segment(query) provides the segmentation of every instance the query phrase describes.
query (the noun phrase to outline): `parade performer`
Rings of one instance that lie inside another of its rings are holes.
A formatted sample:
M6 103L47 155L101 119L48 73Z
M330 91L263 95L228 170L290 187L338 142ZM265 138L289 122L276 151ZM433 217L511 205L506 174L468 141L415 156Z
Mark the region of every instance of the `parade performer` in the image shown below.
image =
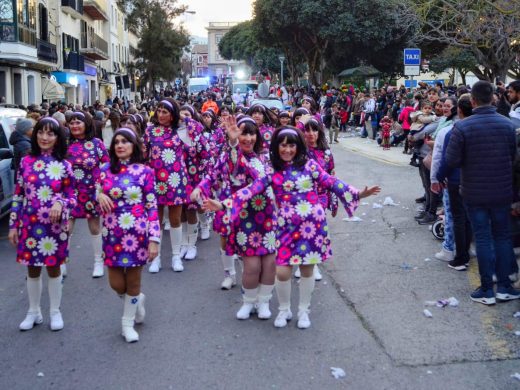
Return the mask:
M143 323L145 314L145 296L141 291L141 272L143 266L157 256L160 242L160 230L154 186L154 171L144 164L142 143L134 131L128 128L120 128L115 133L110 146L110 162L101 166L101 173L97 181L97 199L103 214L103 249L105 265L107 266L110 286L118 294L124 297L124 308L122 320L122 334L127 342L139 341L139 336L134 327L134 323Z
M65 132L54 118L45 117L37 123L31 137L31 152L21 160L12 206L9 223L9 240L17 249L17 262L28 267L27 286L29 301L29 309L25 318L19 326L19 330L28 330L43 322L40 305L42 289L41 270L45 266L49 277L48 286L50 305L50 328L54 331L63 329L64 324L60 309L62 293L62 281L60 265L67 260L69 248L69 215L76 202L71 164L66 159L67 148Z
M299 107L301 108L296 109L293 114L291 120L291 125L300 128L303 132L303 123L301 123L301 117L304 116L311 116L311 114L309 110L305 108Z
M251 117L256 123L258 127L263 140L263 147L265 151L268 151L274 130L271 119L266 107L261 104L255 104L248 109L247 115Z
M304 98L303 96L301 103L301 107L307 109L310 113L313 116L319 121L321 122L322 120L320 113L318 111L318 107L315 101L312 97L306 96Z
M102 253L102 244L99 206L95 198L96 194L96 189L95 184L100 172L99 169L100 164L110 161L103 140L94 137L94 130L91 117L88 113L77 111L71 115L68 125L70 131L70 135L67 160L71 163L75 180L75 188L77 195L77 203L71 214L71 236L73 233L74 225L76 219L87 219L89 230L91 234L93 253L94 251L94 264L92 277L97 278L103 276L104 272Z
M278 126L286 126L290 124L291 118L290 113L287 111L280 111L278 114Z
M385 116L380 122L380 126L382 129L382 145L384 150L389 150L390 148L390 139L393 122L388 116Z
M158 103L155 111L156 125L151 126L146 129L143 139L145 154L148 164L155 171L155 191L157 199L160 221L162 221L166 205L168 209L168 216L171 226L169 231L172 251L172 269L176 272L182 272L184 268L180 254L180 248L182 236L181 217L182 205L186 203L186 194L188 182L188 173L185 158L184 144L177 133L180 117L178 104L172 98L166 98ZM159 253L151 263L149 269L149 273L158 273L161 267L160 248Z
M141 137L142 135L141 127L141 123L137 115L139 114L127 114L122 116L120 126L122 127L131 129L137 136Z
M237 216L228 236L226 246L226 255L230 256L236 254L242 257L244 266L242 278L243 302L242 306L236 315L237 319L243 320L249 318L252 311L256 308L260 319L267 319L271 317L269 303L274 285L276 242L276 213L273 200L267 192L262 192L242 203L240 209L236 210ZM263 140L255 120L245 115L237 123L235 117L228 117L226 125L229 143L232 149L229 153L222 153L222 158L227 158L226 164L220 164L227 168L220 173L222 177L226 174L231 186L229 191L236 194L259 177L267 177L271 168L262 152ZM207 183L201 183L200 190L195 190L191 198L198 199L201 190L204 194L202 198L207 200L212 195L208 192ZM210 211L216 211L221 209L221 203L215 199L213 205L218 207L205 207ZM227 210L228 214L223 217L229 221L231 211Z
M233 194L232 199L221 203L208 199L204 201L204 206L215 209L224 206L231 211L233 222L239 220L242 209L271 186L275 196L279 215L277 240L279 244L276 260L276 289L280 306L278 315L274 323L275 327L285 327L292 316L290 305L292 265L300 265L301 272L298 317L298 327L302 329L310 327L309 312L311 298L315 283L313 272L314 265L327 260L331 255L325 212L319 200L317 187L320 186L334 192L344 206L349 216L352 216L359 203L359 199L378 193L381 189L376 186L359 191L325 172L316 161L308 158L308 152L302 132L295 127L285 127L279 129L274 133L270 151L274 172L272 176L268 175L258 178L251 184Z

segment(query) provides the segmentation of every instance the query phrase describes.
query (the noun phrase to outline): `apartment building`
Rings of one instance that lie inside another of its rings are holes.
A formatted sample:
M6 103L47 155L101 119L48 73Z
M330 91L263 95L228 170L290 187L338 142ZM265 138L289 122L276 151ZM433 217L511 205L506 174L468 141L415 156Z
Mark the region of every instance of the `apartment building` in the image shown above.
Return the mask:
M208 45L204 44L194 44L191 50L191 77L208 77Z
M230 60L226 60L219 54L218 45L223 36L234 26L238 24L238 22L210 22L206 29L208 32L208 48L207 46L208 53L208 76L216 76L220 78L227 76L232 76L238 69L242 69L246 66L244 61Z
M130 89L128 80L127 67L129 56L129 40L124 13L119 10L115 0L0 0L0 98L7 103L26 105L48 101L64 100L69 103L92 104L97 100L105 101L109 97L128 96L125 91Z

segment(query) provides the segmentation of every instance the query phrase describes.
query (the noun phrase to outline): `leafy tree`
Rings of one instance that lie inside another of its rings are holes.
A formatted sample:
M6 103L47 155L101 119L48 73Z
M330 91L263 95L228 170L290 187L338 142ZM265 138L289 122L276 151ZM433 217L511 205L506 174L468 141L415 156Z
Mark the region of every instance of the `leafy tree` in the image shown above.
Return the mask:
M476 66L471 70L481 79L492 81L498 77L504 79L520 52L520 0L410 0L401 17L404 23L417 26L419 30L416 37L421 42L438 42L471 51L480 66Z
M471 51L452 46L447 46L441 53L430 60L430 69L436 73L441 73L447 70L450 70L450 85L453 83L456 70L461 75L462 83L466 85L466 75L473 69L478 66L475 57Z
M129 29L137 34L140 38L138 43L137 52L138 61L135 65L143 74L143 79L151 84L152 89L158 79L172 80L179 74L181 66L181 58L183 51L189 44L189 34L181 27L176 27L172 24L172 20L184 12L186 7L177 5L177 0L121 0L118 5L126 11Z

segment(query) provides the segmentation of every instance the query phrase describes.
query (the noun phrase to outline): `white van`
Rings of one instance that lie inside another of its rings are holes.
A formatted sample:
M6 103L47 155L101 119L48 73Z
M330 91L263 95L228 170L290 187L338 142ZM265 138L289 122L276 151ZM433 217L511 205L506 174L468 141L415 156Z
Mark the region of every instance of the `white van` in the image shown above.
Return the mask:
M232 82L232 94L234 94L238 93L242 96L244 96L250 92L256 92L258 88L258 82L254 80L242 80L238 81L238 80Z
M204 77L202 78L190 78L188 81L188 94L196 94L202 91L204 91L210 88L209 79Z

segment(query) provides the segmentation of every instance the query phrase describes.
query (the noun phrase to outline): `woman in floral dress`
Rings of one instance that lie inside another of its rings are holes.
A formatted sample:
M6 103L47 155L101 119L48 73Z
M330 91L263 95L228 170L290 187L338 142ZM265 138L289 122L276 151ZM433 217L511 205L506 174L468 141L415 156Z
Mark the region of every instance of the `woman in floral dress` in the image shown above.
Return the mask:
M379 187L366 188L361 192L325 172L315 160L309 159L304 137L300 130L293 127L284 127L275 131L271 145L271 160L275 174L271 176L259 177L255 182L233 194L232 200L226 200L223 204L227 209L232 211L232 221L240 221L240 212L256 197L272 187L278 208L278 250L276 258L276 288L280 306L278 315L274 323L275 327L284 327L292 317L290 302L292 266L299 265L301 270L298 319L298 327L303 329L310 327L309 312L310 303L315 281L313 274L314 265L327 260L331 254L325 211L319 200L317 187L320 186L334 192L343 204L350 217L358 205L359 199L380 192ZM214 210L223 207L218 202L206 199L204 206Z
M155 190L158 206L160 221L162 221L166 206L168 211L168 217L171 227L169 231L172 251L172 267L175 272L182 272L184 268L180 254L182 235L181 219L182 207L186 202L186 196L188 184L188 172L186 162L185 145L177 133L180 117L179 107L175 100L168 97L158 103L154 114L157 124L146 128L143 139L146 162L155 171ZM149 273L158 273L161 267L160 249L159 253L149 266Z
M27 288L29 300L29 308L25 320L19 325L20 330L28 330L43 322L40 305L42 288L41 271L42 267L46 267L49 278L48 287L50 302L50 328L55 331L63 328L63 321L60 309L62 290L60 267L68 258L69 242L69 213L76 204L72 171L70 163L65 159L67 150L65 133L55 119L47 117L40 120L36 125L31 138L32 148L30 154L21 160L9 222L9 240L17 249L17 261L28 267Z
M134 323L143 323L145 314L145 296L141 291L141 272L143 266L157 256L160 242L160 231L154 184L154 171L144 164L142 143L132 129L120 128L115 133L110 146L110 162L101 166L101 173L97 182L97 198L103 213L103 249L105 265L108 267L109 281L112 288L118 295L124 295L124 308L122 320L122 334L128 343L138 341L139 336L134 327Z
M271 317L269 303L274 285L276 242L276 212L272 198L268 192L258 193L242 204L242 208L237 213L236 223L231 226L226 242L226 255L231 256L237 254L243 257L244 268L242 277L243 305L237 313L236 318L241 320L249 318L257 302L258 318L267 319ZM229 189L231 193L240 193L240 189L244 188L258 178L268 175L270 168L265 157L261 154L263 140L256 124L252 118L246 116L235 122L235 117L228 117L226 125L229 140L232 150L228 153L222 153L222 158L229 158L219 165L218 175L225 176L230 185ZM192 199L199 199L202 190L204 200L212 195L208 191L207 183L202 183L200 187L194 191ZM223 216L223 223L229 223L231 214Z
M262 136L263 142L263 148L265 151L269 151L269 146L271 142L272 136L275 129L272 125L271 119L267 109L264 105L260 104L255 104L249 108L247 114L252 117L259 129Z
M77 111L71 115L68 125L70 132L70 136L67 159L72 165L76 185L77 203L71 214L71 235L73 231L76 219L87 219L88 226L91 234L92 244L94 255L94 264L92 277L97 278L103 276L104 272L102 254L102 244L99 205L96 200L96 189L95 185L100 172L99 168L101 164L110 161L103 141L94 137L94 128L92 124L92 119L88 113Z

